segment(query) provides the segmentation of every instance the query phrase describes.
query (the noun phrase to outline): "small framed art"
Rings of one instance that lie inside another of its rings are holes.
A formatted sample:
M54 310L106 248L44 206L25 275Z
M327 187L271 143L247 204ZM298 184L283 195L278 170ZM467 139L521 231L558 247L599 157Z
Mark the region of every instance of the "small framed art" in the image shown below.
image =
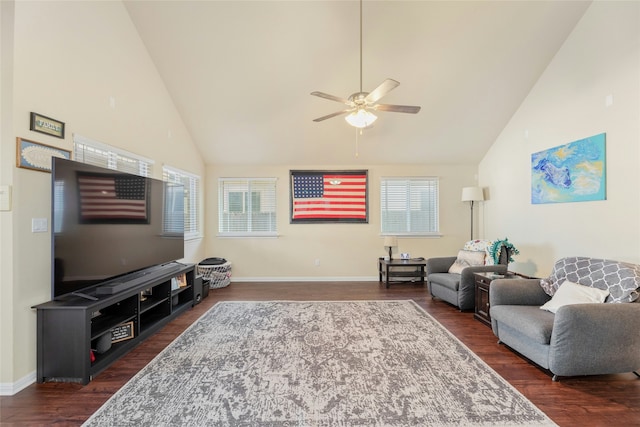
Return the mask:
M37 113L31 112L30 115L30 130L37 132L43 133L55 137L64 139L65 135L65 123L42 115Z

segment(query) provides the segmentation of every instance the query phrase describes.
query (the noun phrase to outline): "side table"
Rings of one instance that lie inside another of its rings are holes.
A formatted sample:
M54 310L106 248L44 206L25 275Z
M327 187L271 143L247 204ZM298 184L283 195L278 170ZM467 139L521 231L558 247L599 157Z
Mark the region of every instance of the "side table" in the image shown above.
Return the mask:
M505 275L501 275L493 272L481 272L477 273L474 273L475 283L475 308L473 317L491 328L490 305L489 295L491 282L496 279L503 278L525 278L525 276L510 272Z

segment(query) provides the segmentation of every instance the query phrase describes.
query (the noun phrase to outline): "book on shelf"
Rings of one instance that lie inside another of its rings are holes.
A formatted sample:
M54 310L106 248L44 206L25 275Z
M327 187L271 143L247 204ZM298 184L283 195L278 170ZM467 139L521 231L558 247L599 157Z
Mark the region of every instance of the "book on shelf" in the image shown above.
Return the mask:
M177 277L177 278L179 285L180 288L186 287L187 286L186 275L185 273L182 274Z

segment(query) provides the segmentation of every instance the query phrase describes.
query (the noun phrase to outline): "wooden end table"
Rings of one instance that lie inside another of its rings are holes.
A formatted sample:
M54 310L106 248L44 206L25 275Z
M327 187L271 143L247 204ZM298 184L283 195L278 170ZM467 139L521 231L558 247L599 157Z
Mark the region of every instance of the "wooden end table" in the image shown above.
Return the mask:
M512 272L508 272L505 276L494 272L480 272L478 273L474 273L475 283L475 308L473 317L491 328L490 305L489 294L491 282L496 279L503 278L526 278L528 277Z
M420 283L424 284L426 262L425 258L398 259L386 260L383 258L379 258L378 266L379 274L379 282L382 283L384 278L386 288L389 288L390 284L390 277L397 277L412 278L413 280L418 279ZM416 267L416 269L412 271L392 271L396 267Z

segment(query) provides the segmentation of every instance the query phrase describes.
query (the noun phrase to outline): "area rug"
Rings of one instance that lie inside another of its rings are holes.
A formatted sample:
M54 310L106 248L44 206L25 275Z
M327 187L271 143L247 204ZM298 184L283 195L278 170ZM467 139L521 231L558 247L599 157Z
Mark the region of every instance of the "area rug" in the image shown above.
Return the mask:
M294 302L273 301L269 302L219 302L174 341L103 405L84 425L89 426L333 426L546 426L555 424L546 416L413 301Z

